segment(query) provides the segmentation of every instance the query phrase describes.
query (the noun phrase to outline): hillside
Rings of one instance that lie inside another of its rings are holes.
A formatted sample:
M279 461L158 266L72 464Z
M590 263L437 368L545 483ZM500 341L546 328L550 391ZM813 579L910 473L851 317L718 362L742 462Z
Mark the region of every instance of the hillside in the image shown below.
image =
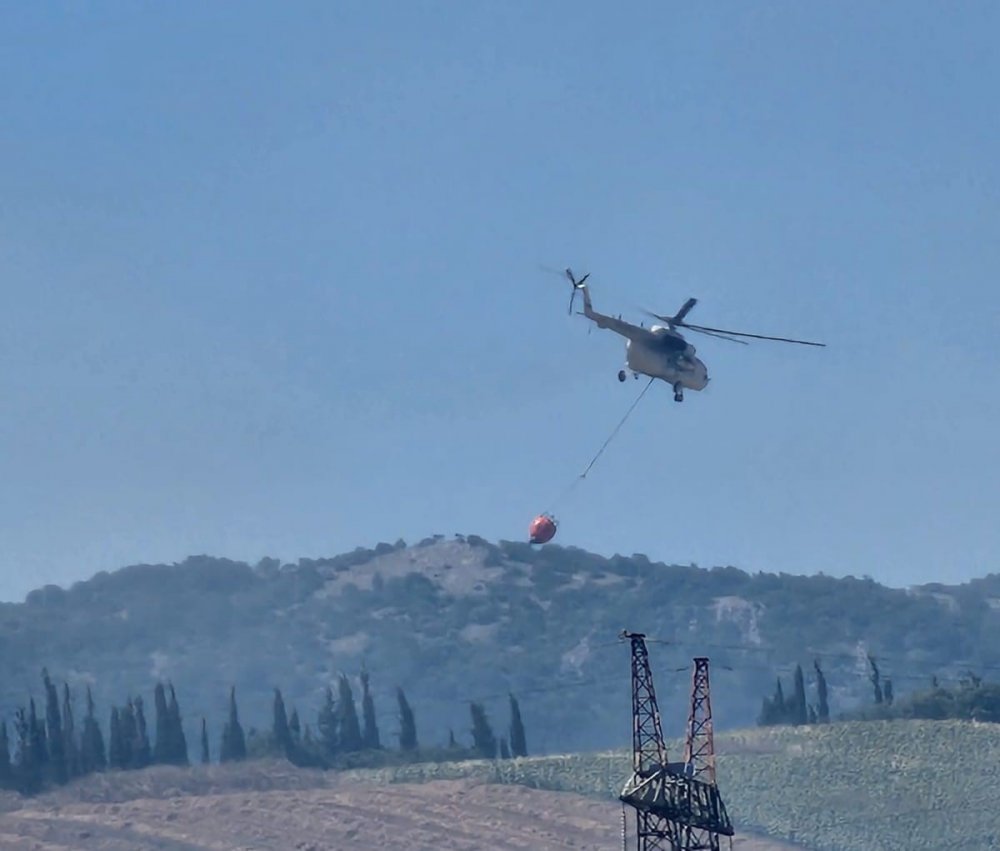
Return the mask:
M320 850L380 846L380 838L405 834L412 849L539 849L620 847L621 810L615 799L629 770L629 753L620 751L507 760L410 765L384 769L323 772L294 768L283 760L181 768L164 767L96 775L28 800L0 793L0 840L5 848L51 850L78 846L82 838L95 850L246 848ZM816 727L753 729L717 735L718 782L737 831L737 851L938 851L942 848L983 849L997 847L1000 834L1000 725L965 722L896 721L843 723ZM672 740L667 752L677 754L682 743Z
M10 851L48 851L84 847L92 851L211 851L248 847L260 851L346 851L395 846L403 836L410 851L557 851L561 849L592 851L621 847L620 809L616 804L570 793L475 781L440 780L423 783L336 782L332 776L297 770L281 764L260 763L231 767L196 768L186 772L163 768L89 779L56 792L19 803L0 820L0 845ZM735 851L794 851L798 846L741 835L734 842Z
M718 783L737 831L757 830L775 839L793 841L815 851L939 851L943 848L986 849L1000 846L1000 725L969 722L908 720L888 722L853 722L813 727L756 729L717 736ZM499 770L510 781L614 798L629 770L629 753L621 752L535 759ZM477 770L469 764L455 766L450 776L460 776ZM399 780L415 779L420 767L394 773ZM682 742L674 740L667 750L677 754Z
M679 735L683 724L691 655L713 657L713 703L719 728L752 725L777 673L787 677L798 662L810 673L813 659L820 658L830 685L833 713L870 701L865 653L874 653L899 694L928 683L933 674L947 680L968 668L989 672L1000 665L1000 575L961 585L892 590L867 579L753 574L736 569L654 564L643 556L605 558L572 548L487 542L473 536L429 539L414 546L383 544L336 557L285 564L267 558L254 566L201 555L173 565L138 565L99 575L66 589L49 586L31 593L24 603L0 605L0 711L7 718L30 695L40 698L42 665L75 690L90 683L104 724L111 705L141 691L147 701L157 678L174 681L192 744L202 715L208 718L215 751L231 683L236 686L245 726L269 726L273 686L279 686L306 722L314 722L324 688L341 669L355 676L364 662L370 672L383 742L396 741L395 685L403 686L415 710L421 744L442 744L451 729L468 741L468 699L483 700L496 727L505 728L507 690L519 696L531 753L585 750L625 745L629 736L628 651L616 638L623 626L668 642L650 645L666 732Z

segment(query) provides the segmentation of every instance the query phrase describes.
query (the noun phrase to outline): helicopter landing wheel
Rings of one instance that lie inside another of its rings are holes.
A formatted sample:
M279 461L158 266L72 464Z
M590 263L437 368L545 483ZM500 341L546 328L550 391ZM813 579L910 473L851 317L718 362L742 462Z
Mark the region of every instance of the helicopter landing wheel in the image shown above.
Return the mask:
M674 402L683 402L683 388L679 383L674 385Z
M619 382L624 382L626 379L626 374L625 370L620 370L618 373L618 378Z

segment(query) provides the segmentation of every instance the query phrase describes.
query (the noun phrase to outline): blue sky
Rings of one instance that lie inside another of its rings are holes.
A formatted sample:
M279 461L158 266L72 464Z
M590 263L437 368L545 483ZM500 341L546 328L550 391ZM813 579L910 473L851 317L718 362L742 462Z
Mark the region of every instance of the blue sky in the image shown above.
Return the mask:
M1000 113L997 109L999 7L992 3L677 3L461 2L3 4L0 17L0 387L0 600L136 562L177 561L192 553L292 560L441 532L521 540L533 515L552 506L562 522L557 541L607 554L645 552L653 559L796 573L867 574L892 585L965 579L1000 569L1000 368ZM620 339L566 314L567 286L542 266L590 271L595 306L638 320L637 306L672 312L690 295L700 298L691 322L825 340L829 349L693 339L714 381L677 406L666 386L654 387L595 468L567 500L551 503L579 474L641 387L615 380L624 355Z

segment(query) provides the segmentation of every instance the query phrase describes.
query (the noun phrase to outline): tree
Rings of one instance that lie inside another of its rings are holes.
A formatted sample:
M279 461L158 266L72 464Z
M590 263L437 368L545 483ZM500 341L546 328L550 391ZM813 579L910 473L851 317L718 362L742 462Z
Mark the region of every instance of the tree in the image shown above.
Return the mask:
M139 769L151 764L151 750L149 741L142 697L137 695L132 702L135 721L134 742L132 750L132 767Z
M870 654L868 654L868 659L871 669L870 679L873 685L874 693L874 700L876 704L883 704L883 694L880 682L880 673L875 658Z
M296 708L293 707L292 713L289 719L288 725L292 743L295 748L300 746L302 742L302 735L300 719Z
M346 675L341 674L339 680L339 690L338 701L339 715L338 720L340 733L339 742L339 747L342 752L349 753L360 751L363 747L363 740L358 717L349 680Z
M376 721L375 707L369 688L369 673L363 668L360 676L363 689L363 699L362 703L364 727L363 734L363 745L365 749L376 750L380 748L380 739Z
M286 757L290 757L292 750L292 740L284 702L280 689L274 688L273 714L272 731L275 743Z
M120 770L126 768L126 752L123 734L121 716L118 707L112 707L109 724L109 750L108 761L111 768Z
M171 759L174 764L181 765L189 765L187 742L183 727L183 723L173 683L169 683L170 700L168 706L168 713L171 748Z
M515 757L523 757L527 755L525 732L519 708L519 704L513 694L509 694L511 722L510 723L510 748L511 754Z
M63 747L68 777L73 778L80 776L82 772L80 753L80 748L76 739L74 714L73 714L71 697L67 683L64 682L62 707L63 739L64 743Z
M13 788L14 782L6 720L0 719L0 789L8 789Z
M397 699L399 710L400 731L399 735L400 741L400 749L404 751L415 751L418 746L414 714L401 687L397 687Z
M104 771L107 766L107 760L105 750L105 742L95 715L95 708L90 688L88 685L86 694L87 708L81 740L81 770L84 775L93 772Z
M506 738L501 738L499 743L500 749L500 759L511 759L511 753L509 748L507 742Z
M156 733L156 739L153 754L153 761L158 764L167 764L172 761L171 732L165 689L162 683L158 682L154 690L154 702Z
M829 708L827 683L818 659L813 662L817 678L817 690L818 704L816 714L818 723L829 723Z
M56 689L49 676L47 669L43 668L42 675L46 696L46 723L49 757L48 764L50 775L56 782L62 784L67 782L68 778L65 749L65 740L62 725L58 694Z
M16 758L14 765L14 784L24 794L31 794L40 790L43 785L42 768L36 743L36 730L37 720L32 699L29 713L23 707L17 709L15 716L15 730L17 735Z
M797 664L794 675L794 690L792 703L790 709L791 723L797 725L803 725L808 722L808 718L803 671L800 665Z
M223 730L220 752L220 762L239 761L246 758L246 742L243 729L239 721L237 705L235 695L235 686L231 687L230 699L229 716Z
M757 725L764 726L780 725L789 722L789 708L785 700L780 678L778 676L774 695L770 698L765 697L762 702L762 706Z
M775 711L777 718L777 723L783 723L787 720L788 710L785 699L782 684L779 676L777 679L775 694L773 700Z
M484 707L480 704L473 702L469 704L472 720L472 728L473 746L483 759L494 759L497 754L497 741L488 720Z
M894 699L892 680L890 678L886 677L883 682L883 687L884 699L887 706L892 706Z
M338 750L338 726L336 705L333 698L332 690L328 685L325 691L324 703L319 712L317 722L322 752L327 759L332 758Z
M201 724L201 762L204 766L210 764L210 753L206 719L203 716Z

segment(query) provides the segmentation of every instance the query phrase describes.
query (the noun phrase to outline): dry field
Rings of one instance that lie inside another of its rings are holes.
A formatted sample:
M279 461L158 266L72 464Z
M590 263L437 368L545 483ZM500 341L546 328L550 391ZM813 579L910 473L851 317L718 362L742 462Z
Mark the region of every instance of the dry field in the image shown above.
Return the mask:
M235 769L216 767L183 771L165 768L94 778L34 799L0 798L0 847L6 851L246 851L347 851L389 848L416 851L540 851L571 848L577 851L607 851L621 848L621 807L612 802L598 801L579 795L470 781L442 780L419 784L363 785L276 764ZM792 845L739 836L733 846L738 851L792 851Z

